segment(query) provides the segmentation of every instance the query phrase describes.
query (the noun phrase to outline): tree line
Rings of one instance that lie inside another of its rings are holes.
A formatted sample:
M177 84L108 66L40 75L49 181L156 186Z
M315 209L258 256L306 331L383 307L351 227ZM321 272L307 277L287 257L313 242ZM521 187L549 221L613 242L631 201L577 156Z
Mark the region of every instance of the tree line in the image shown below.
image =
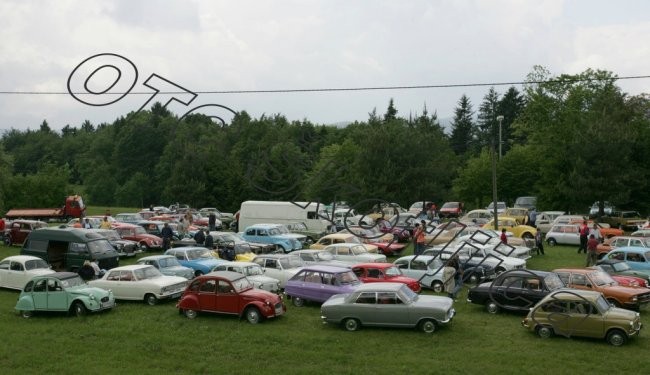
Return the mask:
M512 86L502 94L490 87L476 111L465 94L459 100L449 129L442 128L436 115L423 108L422 113L401 117L392 99L383 115L370 111L368 120L339 127L313 124L307 120L290 122L281 114L252 118L244 111L237 114L229 125L221 126L202 114L189 115L181 121L157 102L149 111L132 112L109 123L94 125L87 120L78 127L66 126L58 133L44 121L37 130L6 130L0 141L0 214L13 207L57 207L68 194L82 194L88 205L142 207L179 202L197 207L214 206L227 211L236 211L243 200L347 201L365 209L381 200L407 205L419 200L441 202L459 199L469 208L486 206L492 199L492 156L496 157L498 200L511 202L520 195L538 195L539 208L583 212L596 200L606 200L616 205L648 212L649 205L647 181L650 170L650 98L646 95L629 96L619 88L614 73L589 69L579 74L552 76L545 68L534 67L521 91Z

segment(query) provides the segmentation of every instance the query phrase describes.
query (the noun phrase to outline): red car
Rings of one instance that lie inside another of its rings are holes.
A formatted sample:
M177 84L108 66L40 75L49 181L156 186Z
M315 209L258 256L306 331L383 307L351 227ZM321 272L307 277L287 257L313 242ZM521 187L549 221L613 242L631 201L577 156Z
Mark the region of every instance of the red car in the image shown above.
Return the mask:
M34 220L14 220L6 225L4 236L4 241L7 246L10 246L15 244L19 245L23 244L28 234L33 230L40 228L46 227L48 226L46 222Z
M121 238L137 242L142 250L149 251L162 249L163 241L160 237L147 233L143 227L138 225L125 223L115 223L113 229L117 231Z
M445 202L439 211L439 216L445 218L458 218L462 216L463 210L463 202Z
M351 233L355 235L364 243L373 245L378 248L378 253L390 256L396 255L399 256L406 247L406 244L398 242L398 237L390 233L381 232L377 227L365 228L357 226L351 226L338 233Z
M401 270L392 263L361 263L353 266L352 270L363 283L378 282L392 282L405 284L412 290L417 293L421 292L421 287L419 281L410 277L404 276Z
M246 318L249 323L255 324L266 318L271 318L283 315L286 311L286 307L279 295L263 290L254 288L253 284L244 274L228 271L216 271L197 277L191 282L183 293L177 305L180 312L190 319L195 318L199 312L208 312L235 315Z

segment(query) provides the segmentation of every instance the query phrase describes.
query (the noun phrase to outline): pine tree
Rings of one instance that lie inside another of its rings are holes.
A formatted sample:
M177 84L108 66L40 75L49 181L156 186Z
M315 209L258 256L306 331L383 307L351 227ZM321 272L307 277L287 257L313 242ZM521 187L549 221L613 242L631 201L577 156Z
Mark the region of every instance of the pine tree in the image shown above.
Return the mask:
M464 93L458 102L458 106L454 109L454 118L451 124L451 129L450 144L452 149L457 155L461 155L465 154L469 151L473 151L475 140L475 126L472 119L473 115L472 106L468 97Z

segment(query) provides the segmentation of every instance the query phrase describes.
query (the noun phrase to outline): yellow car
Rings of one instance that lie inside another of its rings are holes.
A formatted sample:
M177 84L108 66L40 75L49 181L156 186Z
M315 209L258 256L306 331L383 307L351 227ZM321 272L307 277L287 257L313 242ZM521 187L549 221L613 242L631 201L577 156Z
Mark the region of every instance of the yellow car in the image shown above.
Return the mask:
M506 216L498 216L498 230L505 228L507 231L512 232L514 236L526 239L533 239L535 236L537 231L534 227L526 225L520 225L515 218ZM482 227L488 229L494 229L494 218L487 223Z
M519 224L527 224L528 218L528 209L526 208L507 208L503 214L504 217L510 217L514 218L517 222Z

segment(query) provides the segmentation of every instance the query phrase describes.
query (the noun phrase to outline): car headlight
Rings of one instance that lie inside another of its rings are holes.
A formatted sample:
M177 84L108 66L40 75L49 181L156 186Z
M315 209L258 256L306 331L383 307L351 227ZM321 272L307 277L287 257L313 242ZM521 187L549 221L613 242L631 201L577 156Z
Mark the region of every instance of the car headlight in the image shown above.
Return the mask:
M97 298L95 296L91 294L89 297L90 300L94 300Z
M272 303L269 301L265 301L265 304L268 306L272 306Z
M639 297L635 296L632 298L632 302L637 302L638 298Z

